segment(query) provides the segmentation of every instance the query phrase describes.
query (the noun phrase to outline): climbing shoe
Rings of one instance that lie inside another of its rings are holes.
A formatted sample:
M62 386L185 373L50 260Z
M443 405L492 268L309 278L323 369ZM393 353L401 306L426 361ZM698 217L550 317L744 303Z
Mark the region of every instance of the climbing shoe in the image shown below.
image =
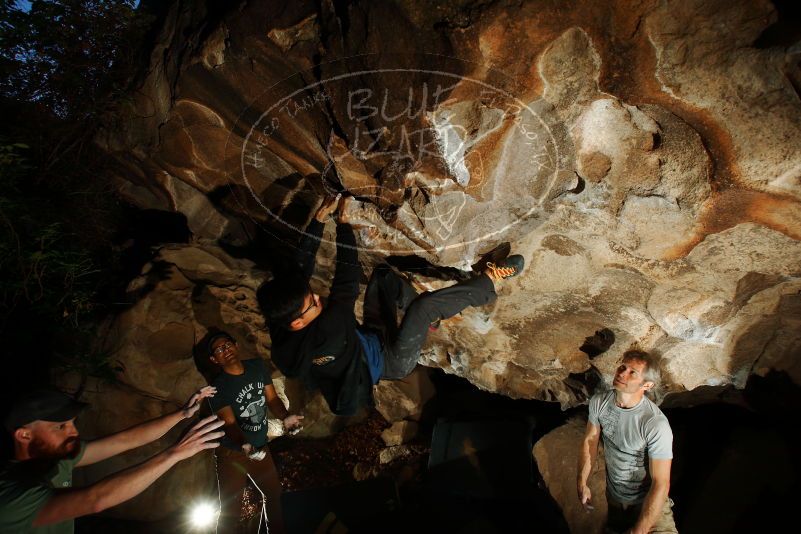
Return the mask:
M503 242L490 251L482 255L481 257L471 268L474 273L482 273L487 269L487 264L491 262L496 264L508 257L511 251L511 246L509 242Z
M505 259L497 262L487 262L485 273L494 281L503 279L507 279L516 276L522 272L525 264L524 257L521 255L511 255Z

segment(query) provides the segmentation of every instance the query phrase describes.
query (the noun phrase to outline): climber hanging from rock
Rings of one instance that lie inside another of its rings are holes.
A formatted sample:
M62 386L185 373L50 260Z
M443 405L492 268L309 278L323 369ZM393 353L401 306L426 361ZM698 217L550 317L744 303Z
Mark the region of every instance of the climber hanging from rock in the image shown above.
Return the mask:
M262 285L256 295L267 320L272 340L272 361L287 377L300 377L310 389L319 389L333 412L339 415L352 415L361 407L372 403L372 387L380 379L401 379L413 371L431 325L453 316L469 306L481 306L496 300L495 286L503 280L518 275L524 267L524 258L517 254L494 263L488 262L479 276L436 291L419 294L387 265L376 266L367 285L363 310L364 324L359 324L354 313L362 270L358 257L355 237L347 216L349 199L338 195L324 200L306 229L299 245L294 272L278 276ZM326 220L336 212L337 252L335 273L328 298L324 299L312 290L309 282L315 267L316 256ZM402 321L398 322L398 310L405 312Z

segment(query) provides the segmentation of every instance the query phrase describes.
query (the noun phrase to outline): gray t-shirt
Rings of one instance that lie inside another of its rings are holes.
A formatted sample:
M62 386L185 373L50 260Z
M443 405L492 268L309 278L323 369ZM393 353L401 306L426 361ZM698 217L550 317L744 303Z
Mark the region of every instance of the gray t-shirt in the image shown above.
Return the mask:
M595 394L591 399L589 405L589 423L601 427L603 439L607 478L607 496L620 503L638 503L643 501L650 487L651 480L648 470L649 459L672 459L672 432L667 418L651 400L645 397L634 407L626 409L615 406L615 390Z

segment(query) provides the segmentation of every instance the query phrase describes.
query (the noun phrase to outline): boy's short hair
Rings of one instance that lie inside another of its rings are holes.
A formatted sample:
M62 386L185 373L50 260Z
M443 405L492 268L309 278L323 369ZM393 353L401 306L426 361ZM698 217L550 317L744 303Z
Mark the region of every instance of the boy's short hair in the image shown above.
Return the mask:
M270 325L287 328L291 322L299 317L306 296L312 292L307 279L298 275L284 275L279 278L277 277L262 284L257 291L257 300L262 311Z

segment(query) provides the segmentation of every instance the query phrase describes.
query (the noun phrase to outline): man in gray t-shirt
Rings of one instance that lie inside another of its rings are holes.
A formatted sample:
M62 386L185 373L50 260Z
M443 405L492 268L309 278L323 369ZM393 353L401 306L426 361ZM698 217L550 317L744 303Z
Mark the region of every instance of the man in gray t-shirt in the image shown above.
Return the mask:
M612 390L595 394L590 400L588 424L579 459L577 488L579 500L586 507L590 507L591 493L587 483L601 436L603 437L609 511L607 522L607 532L647 533L652 532L676 532L669 499L670 471L672 459L672 433L668 420L658 407L644 395L658 383L658 370L651 356L641 351L633 350L626 352L614 378Z

